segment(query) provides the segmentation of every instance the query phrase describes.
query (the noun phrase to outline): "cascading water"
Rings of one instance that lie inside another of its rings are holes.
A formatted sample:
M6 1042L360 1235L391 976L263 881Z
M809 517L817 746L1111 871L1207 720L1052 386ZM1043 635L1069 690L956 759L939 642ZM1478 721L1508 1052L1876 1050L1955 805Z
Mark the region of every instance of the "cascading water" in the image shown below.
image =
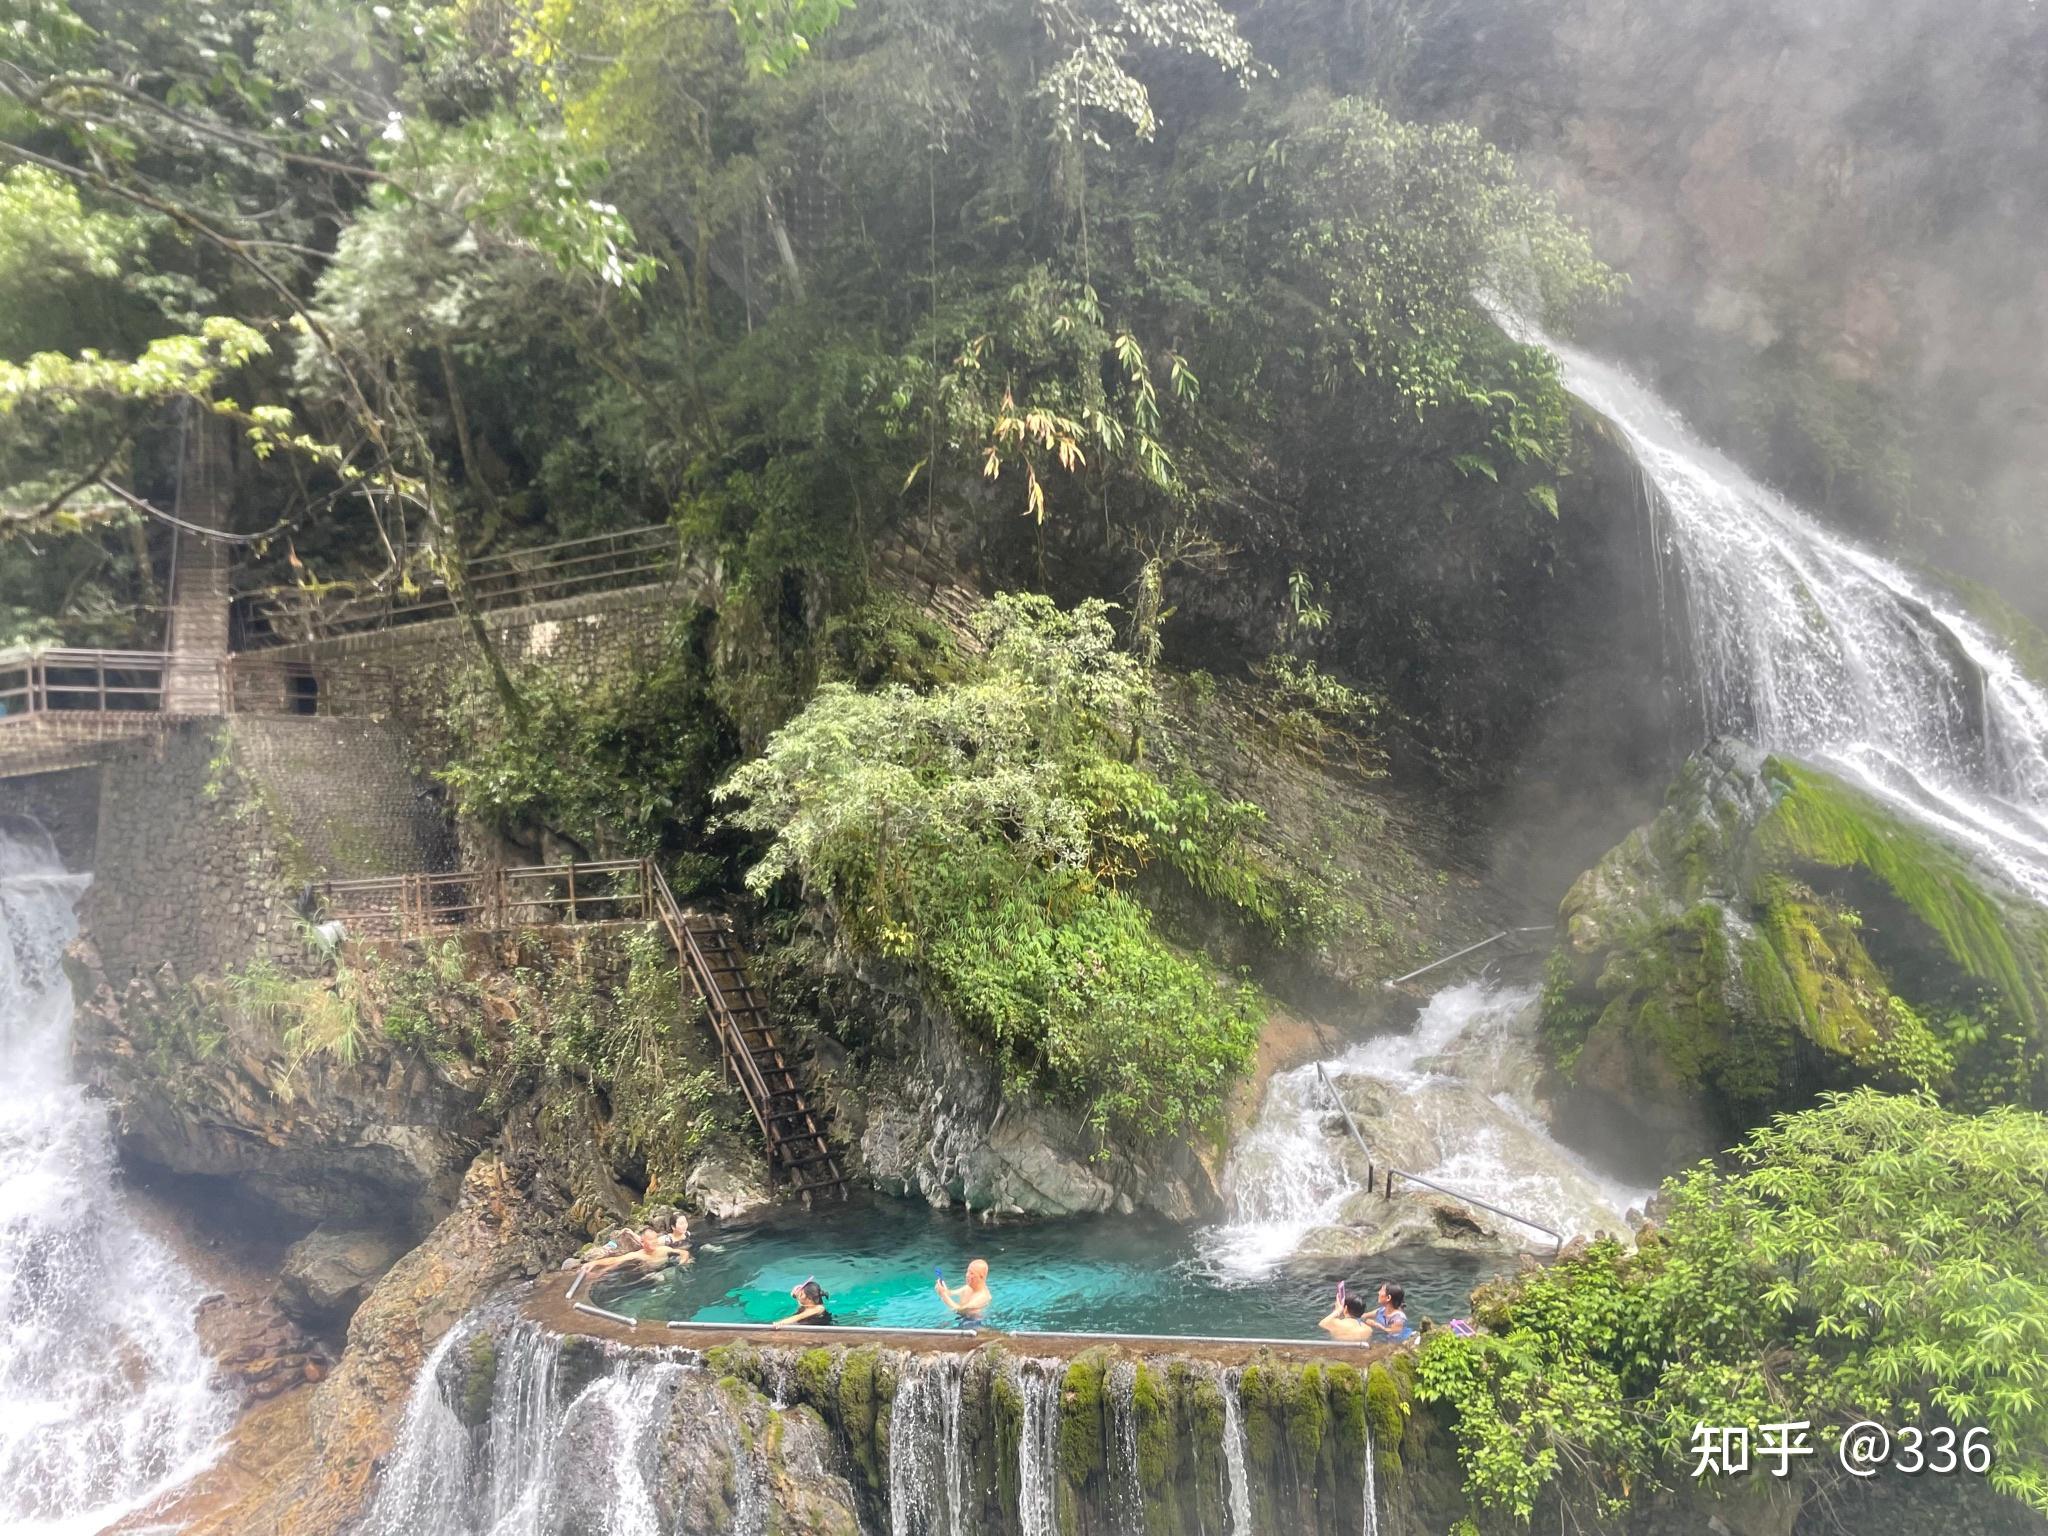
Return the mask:
M900 1363L889 1425L889 1491L891 1536L967 1536L964 1454L962 1440L964 1361L959 1355L904 1356Z
M1534 1043L1536 991L1479 980L1455 985L1433 996L1409 1031L1364 1042L1320 1066L1341 1093L1380 1164L1398 1166L1568 1233L1624 1229L1624 1213L1649 1195L1597 1171L1550 1135L1529 1092L1538 1075ZM1348 1205L1365 1194L1354 1148L1314 1064L1274 1076L1255 1126L1234 1149L1223 1180L1233 1220L1212 1232L1209 1259L1224 1274L1253 1279L1296 1252L1317 1229L1345 1226ZM1542 1242L1535 1232L1502 1225L1500 1235L1514 1242Z
M1111 1364L1107 1380L1106 1402L1109 1410L1113 1456L1110 1468L1111 1495L1119 1528L1133 1536L1145 1536L1144 1493L1139 1463L1136 1394L1137 1364L1129 1360L1117 1360Z
M203 1465L226 1423L230 1406L193 1334L199 1289L158 1242L136 1231L118 1192L111 1135L103 1108L68 1076L72 999L59 957L75 930L73 908L86 878L66 874L48 840L0 833L0 1239L0 1527L23 1536L99 1530Z
M1566 387L1623 433L1646 479L1658 558L1675 569L1704 734L1740 736L1763 748L1826 762L1886 800L1943 830L2036 899L2048 900L2048 698L1999 643L1937 586L1835 535L1699 439L1670 407L1619 369L1503 316L1509 331L1555 352Z
M1225 1491L1230 1524L1228 1536L1253 1536L1246 1439L1239 1390L1239 1378L1236 1370L1222 1373L1220 1384L1224 1404L1223 1445L1226 1486Z
M577 1375L564 1359L565 1349L590 1347L523 1323L496 1334L475 1316L445 1335L421 1370L400 1426L396 1447L359 1536L531 1536L572 1529L622 1536L660 1536L673 1529L674 1478L663 1460L663 1435L672 1423L677 1390L696 1365L683 1353L634 1352ZM702 1426L731 1462L730 1529L744 1536L767 1528L767 1494L735 1422L714 1414Z
M1058 1536L1057 1505L1055 1493L1058 1448L1061 1371L1058 1366L1023 1360L1017 1364L1016 1384L1023 1407L1018 1449L1019 1487L1019 1524L1021 1536Z
M1380 1536L1380 1523L1376 1484L1376 1450L1369 1442L1363 1457L1363 1536Z

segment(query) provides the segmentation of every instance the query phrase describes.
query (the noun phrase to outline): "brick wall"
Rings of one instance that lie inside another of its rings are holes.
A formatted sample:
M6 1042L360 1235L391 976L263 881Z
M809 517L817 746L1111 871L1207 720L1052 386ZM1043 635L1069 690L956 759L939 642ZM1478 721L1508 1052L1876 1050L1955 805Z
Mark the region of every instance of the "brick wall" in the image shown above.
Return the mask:
M264 662L312 664L321 676L321 710L352 716L369 715L398 722L429 759L447 756L442 714L451 686L480 665L483 658L465 619L449 618L378 631L269 648L257 654ZM486 627L502 661L515 670L523 664L545 662L553 673L584 688L655 661L670 620L709 599L716 582L709 574L695 573L666 584L590 594L485 614Z

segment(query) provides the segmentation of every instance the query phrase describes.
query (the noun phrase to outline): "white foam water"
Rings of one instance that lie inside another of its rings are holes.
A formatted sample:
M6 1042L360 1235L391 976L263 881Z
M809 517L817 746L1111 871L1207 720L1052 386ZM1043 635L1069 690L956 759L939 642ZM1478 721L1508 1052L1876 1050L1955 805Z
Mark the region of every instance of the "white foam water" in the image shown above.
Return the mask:
M598 1536L665 1536L671 1528L662 1482L661 1439L671 1420L677 1386L695 1365L679 1352L622 1354L579 1385L564 1379L564 1338L524 1323L490 1336L483 1318L473 1315L443 1336L419 1372L373 1503L356 1536L535 1536L574 1529ZM730 1415L718 1415L712 1427L731 1456L730 1529L738 1536L760 1536L768 1524L768 1493L753 1450ZM491 1399L486 1420L474 1431L465 1423L450 1369L471 1348L492 1351Z
M60 963L86 877L67 875L47 839L0 833L0 1321L0 1528L19 1536L63 1536L100 1530L205 1466L228 1420L231 1406L194 1334L199 1287L159 1242L138 1230L119 1192L113 1144L105 1109L69 1076L72 996Z
M1341 1225L1347 1203L1363 1191L1363 1164L1321 1078L1325 1073L1344 1099L1380 1166L1392 1164L1565 1232L1625 1231L1624 1214L1647 1199L1649 1191L1605 1174L1553 1138L1530 1091L1539 1074L1534 1039L1538 1000L1535 990L1476 979L1448 987L1431 998L1409 1030L1359 1043L1335 1058L1273 1076L1255 1126L1233 1149L1223 1180L1231 1220L1207 1234L1206 1257L1225 1277L1256 1279L1295 1253L1312 1230ZM1502 1224L1503 1237L1549 1247L1539 1233Z
M968 1536L962 1427L964 1358L949 1353L901 1356L889 1424L889 1512L891 1536Z
M1224 1406L1223 1426L1222 1430L1226 1485L1225 1490L1229 1519L1229 1536L1254 1536L1249 1486L1247 1444L1240 1401L1238 1371L1223 1372L1220 1383Z
M1062 1369L1055 1363L1025 1360L1017 1362L1015 1382L1024 1408L1018 1442L1019 1496L1019 1528L1022 1536L1059 1536L1056 1490Z
M1888 802L1939 829L2037 900L2048 901L2048 696L1997 639L1939 586L1835 534L1697 437L1676 411L1624 371L1502 314L1509 333L1547 347L1559 358L1564 386L1621 431L1643 472L1659 569L1677 576L1680 630L1698 695L1702 736L1738 735L1768 750L1822 761Z

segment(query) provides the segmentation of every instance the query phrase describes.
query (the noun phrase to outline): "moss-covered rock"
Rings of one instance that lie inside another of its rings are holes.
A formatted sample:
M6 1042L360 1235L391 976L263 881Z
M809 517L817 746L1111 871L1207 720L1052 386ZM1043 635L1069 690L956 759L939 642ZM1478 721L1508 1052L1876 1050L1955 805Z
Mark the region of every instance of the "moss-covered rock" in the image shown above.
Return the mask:
M1668 1158L1708 1154L1731 1132L1826 1088L1868 1082L1966 1095L1990 1073L2017 1090L2010 1060L1983 1052L1955 1054L1931 1019L1966 1043L2006 1020L2039 1038L2048 1015L2048 916L1942 840L1825 770L1722 742L1688 763L1658 817L1623 841L1573 886L1561 909L1563 941L1551 959L1544 999L1545 1036L1569 1085L1618 1109Z

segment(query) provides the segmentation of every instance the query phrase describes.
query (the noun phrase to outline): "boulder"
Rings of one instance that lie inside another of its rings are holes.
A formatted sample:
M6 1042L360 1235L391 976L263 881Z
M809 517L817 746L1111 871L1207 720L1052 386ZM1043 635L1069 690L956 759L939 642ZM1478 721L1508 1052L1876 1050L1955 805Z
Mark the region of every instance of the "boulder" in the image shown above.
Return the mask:
M1509 1224L1443 1197L1406 1194L1390 1202L1375 1193L1362 1192L1344 1205L1341 1224L1316 1228L1306 1234L1296 1251L1299 1258L1355 1260L1398 1249L1427 1249L1431 1251L1496 1258L1517 1253L1542 1240L1533 1234L1519 1237Z
M278 1279L277 1300L283 1311L306 1326L325 1328L346 1321L374 1285L411 1246L405 1238L386 1229L339 1227L324 1223L288 1248Z
M758 1150L724 1146L699 1160L686 1177L683 1193L689 1203L709 1215L722 1220L731 1219L770 1203L774 1196L765 1159Z

